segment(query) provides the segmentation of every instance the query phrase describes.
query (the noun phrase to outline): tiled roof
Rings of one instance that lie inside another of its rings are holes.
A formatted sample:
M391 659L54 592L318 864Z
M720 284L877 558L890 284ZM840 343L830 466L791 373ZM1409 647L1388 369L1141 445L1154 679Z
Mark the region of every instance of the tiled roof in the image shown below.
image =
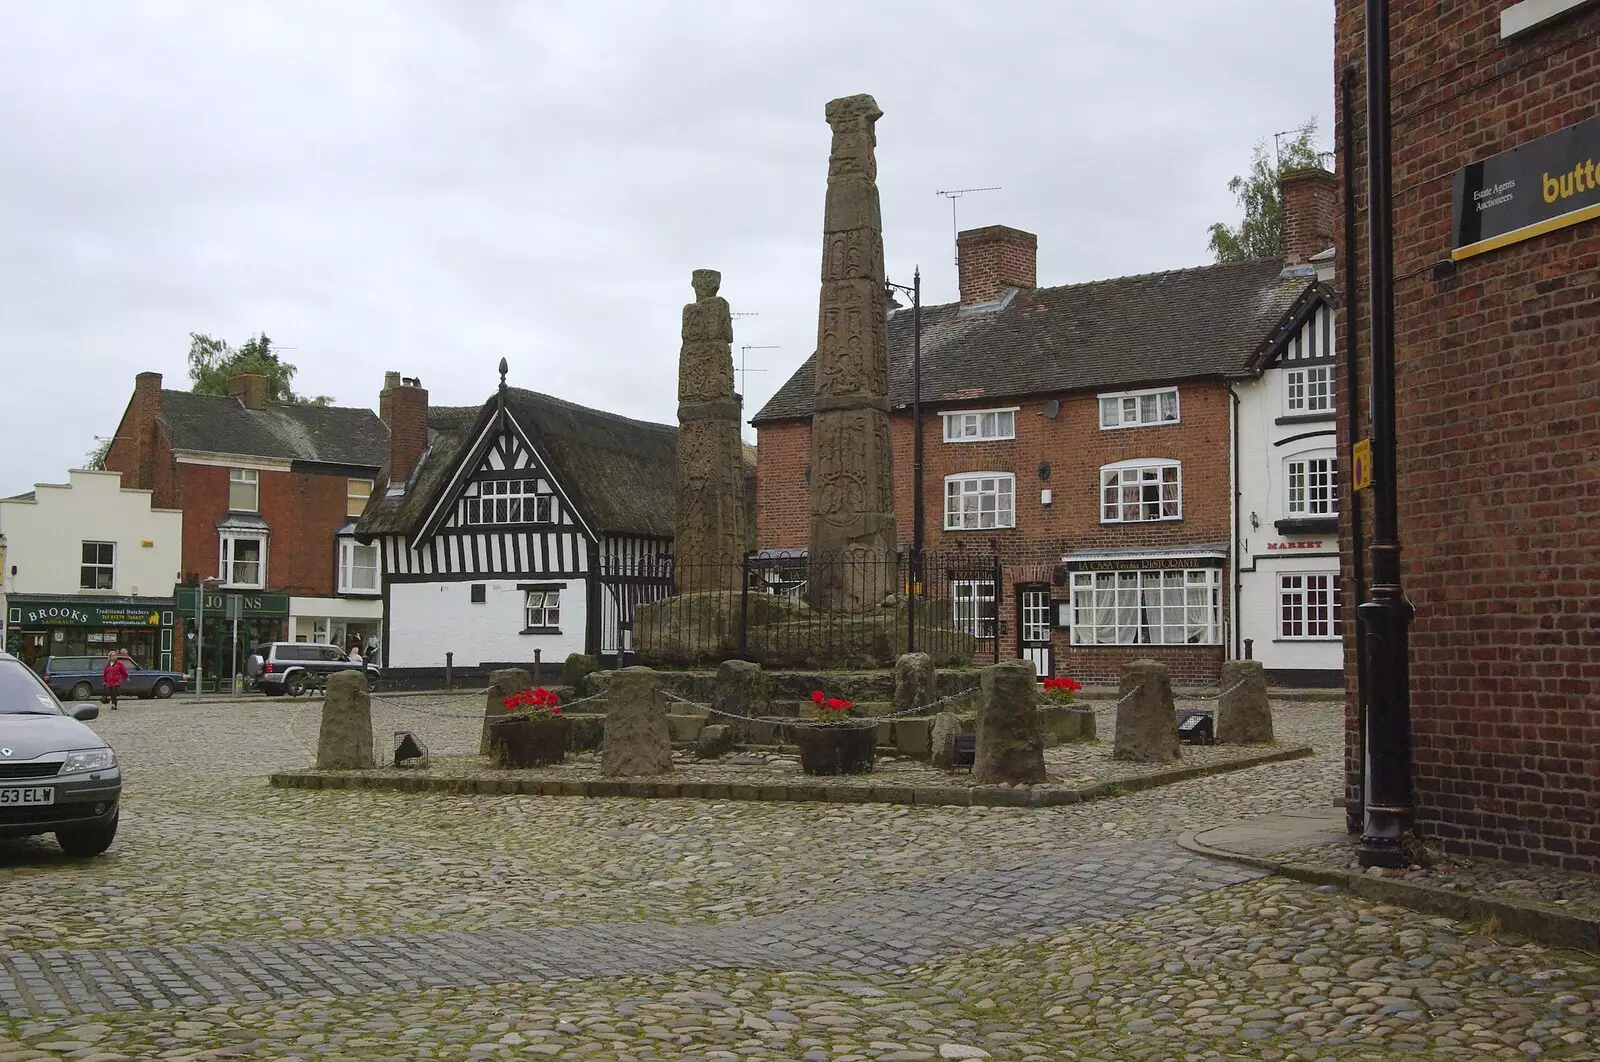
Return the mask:
M1253 353L1271 336L1299 295L1315 282L1314 277L1285 274L1277 261L1219 265L1017 292L998 309L965 309L954 303L922 308L922 396L924 402L977 401L1244 374ZM890 403L908 405L912 398L913 314L905 308L890 316ZM813 408L814 356L805 362L751 421L755 423L810 417Z
M371 409L294 404L272 404L260 410L249 409L234 397L195 394L187 391L162 390L159 419L175 449L341 465L381 467L388 458L388 430Z
M507 388L507 410L551 466L550 471L596 533L671 537L675 513L676 427L631 419L518 388ZM362 518L357 533L362 537L415 533L453 477L459 462L497 409L498 398L492 398L466 418L456 409L449 414L429 417L432 440L404 494L375 496Z

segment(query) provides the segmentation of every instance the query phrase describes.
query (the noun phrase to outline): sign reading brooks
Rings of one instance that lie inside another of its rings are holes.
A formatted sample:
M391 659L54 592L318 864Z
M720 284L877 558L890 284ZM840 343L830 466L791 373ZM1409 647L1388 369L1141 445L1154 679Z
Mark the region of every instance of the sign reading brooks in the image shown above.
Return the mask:
M1454 179L1453 259L1458 260L1600 216L1600 115L1458 170Z

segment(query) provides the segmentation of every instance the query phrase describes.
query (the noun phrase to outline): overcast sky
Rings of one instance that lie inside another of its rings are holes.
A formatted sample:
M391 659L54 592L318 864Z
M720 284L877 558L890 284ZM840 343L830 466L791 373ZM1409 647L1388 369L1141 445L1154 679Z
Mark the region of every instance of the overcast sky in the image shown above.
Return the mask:
M265 330L300 369L296 389L374 408L386 368L421 377L435 404L478 404L491 393L504 355L514 384L645 419L674 420L679 317L694 267L718 268L737 319L735 346L779 347L750 352L746 412L753 413L813 349L828 136L822 107L833 96L871 92L882 109L878 150L888 272L903 284L921 264L928 304L956 297L950 205L935 190L1001 185L959 201L960 227L1003 223L1038 233L1040 283L1048 285L1205 264L1207 224L1238 217L1225 182L1247 165L1253 143L1317 115L1328 147L1333 119L1332 0L1072 0L880 3L491 0L150 3L0 0L0 494L63 478L95 441L114 432L138 371L162 371L169 387L185 387L189 332L240 341Z

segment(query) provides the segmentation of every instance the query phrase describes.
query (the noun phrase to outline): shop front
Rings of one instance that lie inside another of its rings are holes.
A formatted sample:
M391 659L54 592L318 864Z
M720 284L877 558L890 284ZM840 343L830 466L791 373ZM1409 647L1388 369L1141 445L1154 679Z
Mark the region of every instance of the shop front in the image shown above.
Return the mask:
M77 595L10 595L6 603L5 650L39 671L48 656L101 655L116 648L124 651L145 668L172 669L174 661L175 609L172 598L120 597L96 597L88 599Z
M332 644L344 650L358 647L369 663L381 663L382 601L376 598L325 598L295 597L291 600L290 641Z
M174 595L182 629L182 658L179 666L193 677L197 655L203 663L203 688L207 690L228 690L241 687L252 648L262 643L288 640L289 595L281 593L243 592L208 589L201 596L195 587L179 587ZM202 610L195 609L198 597Z

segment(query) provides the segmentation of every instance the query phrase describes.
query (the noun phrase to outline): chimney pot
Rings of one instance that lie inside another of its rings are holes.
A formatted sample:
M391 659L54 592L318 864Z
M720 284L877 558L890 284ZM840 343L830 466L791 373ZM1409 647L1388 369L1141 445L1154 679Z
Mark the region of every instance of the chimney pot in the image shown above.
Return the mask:
M388 390L400 385L401 380L401 376L400 372L388 371L384 375L384 390Z
M1335 175L1319 167L1309 167L1281 173L1279 181L1282 204L1282 220L1285 266L1302 265L1335 243L1334 235L1338 190Z
M1037 235L1006 226L995 225L960 232L957 239L960 300L963 306L979 305L999 300L1008 288L1029 289L1037 288Z

